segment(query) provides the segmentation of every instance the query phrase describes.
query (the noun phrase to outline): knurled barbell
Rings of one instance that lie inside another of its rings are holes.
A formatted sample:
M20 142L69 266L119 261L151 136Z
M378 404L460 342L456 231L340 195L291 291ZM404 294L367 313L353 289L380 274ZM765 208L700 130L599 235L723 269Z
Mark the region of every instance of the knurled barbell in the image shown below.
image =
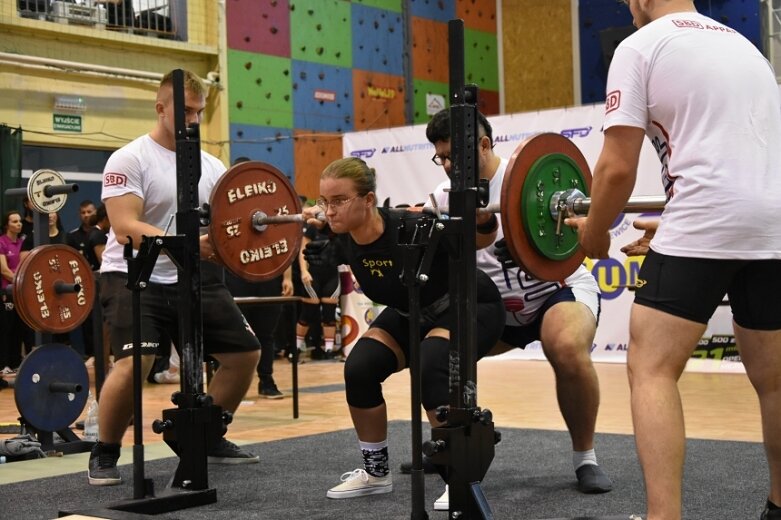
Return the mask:
M505 238L511 255L526 272L537 279L559 281L572 274L584 260L584 255L578 246L576 230L562 224L565 216L587 214L591 204L588 194L591 184L591 175L587 162L578 148L566 137L553 133L543 133L532 137L521 143L509 161L502 186L501 204L492 204L477 211L500 214ZM217 256L222 263L237 276L254 281L271 279L281 274L296 258L302 239L302 217L300 199L285 175L272 166L261 162L251 161L238 164L227 171L215 187L210 198L209 234ZM663 196L630 197L624 212L658 211L664 208L665 200ZM439 215L448 213L448 207L424 207L422 211Z

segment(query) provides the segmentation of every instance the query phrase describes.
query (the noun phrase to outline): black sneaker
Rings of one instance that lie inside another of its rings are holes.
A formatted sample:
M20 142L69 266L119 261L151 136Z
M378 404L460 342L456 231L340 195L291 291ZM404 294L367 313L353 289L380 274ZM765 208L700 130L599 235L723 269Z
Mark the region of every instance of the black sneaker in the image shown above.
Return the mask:
M781 520L781 509L775 507L771 510L771 502L768 500L765 508L760 517L760 520Z
M240 447L223 437L218 441L216 445L208 454L207 459L209 463L218 464L238 464L259 463L259 457L249 452L242 450Z
M602 469L600 466L591 464L584 464L576 470L576 474L578 481L578 488L580 492L587 494L605 493L611 491L613 487L612 481Z
M117 464L120 454L120 445L97 442L92 449L89 461L88 472L88 481L90 485L101 486L106 486L117 485L121 483L121 479L120 474L117 468Z
M267 383L261 382L258 387L258 394L262 397L269 399L282 399L285 395L279 390L274 382Z

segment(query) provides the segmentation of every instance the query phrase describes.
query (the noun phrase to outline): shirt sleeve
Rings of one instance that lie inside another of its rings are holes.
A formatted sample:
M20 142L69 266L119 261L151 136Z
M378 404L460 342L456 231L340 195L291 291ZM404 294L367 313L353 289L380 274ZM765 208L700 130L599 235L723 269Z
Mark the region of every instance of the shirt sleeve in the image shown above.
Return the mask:
M605 120L603 130L613 126L631 126L645 129L648 123L647 82L647 67L644 57L632 47L619 45L611 62L608 74L606 92Z
M144 200L143 189L143 172L140 163L137 158L126 149L123 148L112 154L106 164L103 174L103 183L101 196L101 200L105 201L106 199L131 193Z

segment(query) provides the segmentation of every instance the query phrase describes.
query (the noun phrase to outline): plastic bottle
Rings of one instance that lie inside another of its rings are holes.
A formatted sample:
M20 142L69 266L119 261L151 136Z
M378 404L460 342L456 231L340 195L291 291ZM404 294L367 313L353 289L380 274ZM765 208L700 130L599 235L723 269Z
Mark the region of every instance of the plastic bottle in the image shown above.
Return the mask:
M89 393L87 404L87 415L84 424L84 428L83 439L87 441L98 442L98 404L91 391Z

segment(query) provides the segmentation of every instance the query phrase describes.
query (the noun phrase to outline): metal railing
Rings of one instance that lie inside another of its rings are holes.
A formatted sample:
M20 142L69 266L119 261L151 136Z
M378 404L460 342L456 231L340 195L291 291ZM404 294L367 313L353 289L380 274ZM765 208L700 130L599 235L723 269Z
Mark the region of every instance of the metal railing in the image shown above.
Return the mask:
M21 17L43 20L60 23L90 26L100 29L110 30L155 37L176 39L177 33L170 0L17 0L18 12Z

